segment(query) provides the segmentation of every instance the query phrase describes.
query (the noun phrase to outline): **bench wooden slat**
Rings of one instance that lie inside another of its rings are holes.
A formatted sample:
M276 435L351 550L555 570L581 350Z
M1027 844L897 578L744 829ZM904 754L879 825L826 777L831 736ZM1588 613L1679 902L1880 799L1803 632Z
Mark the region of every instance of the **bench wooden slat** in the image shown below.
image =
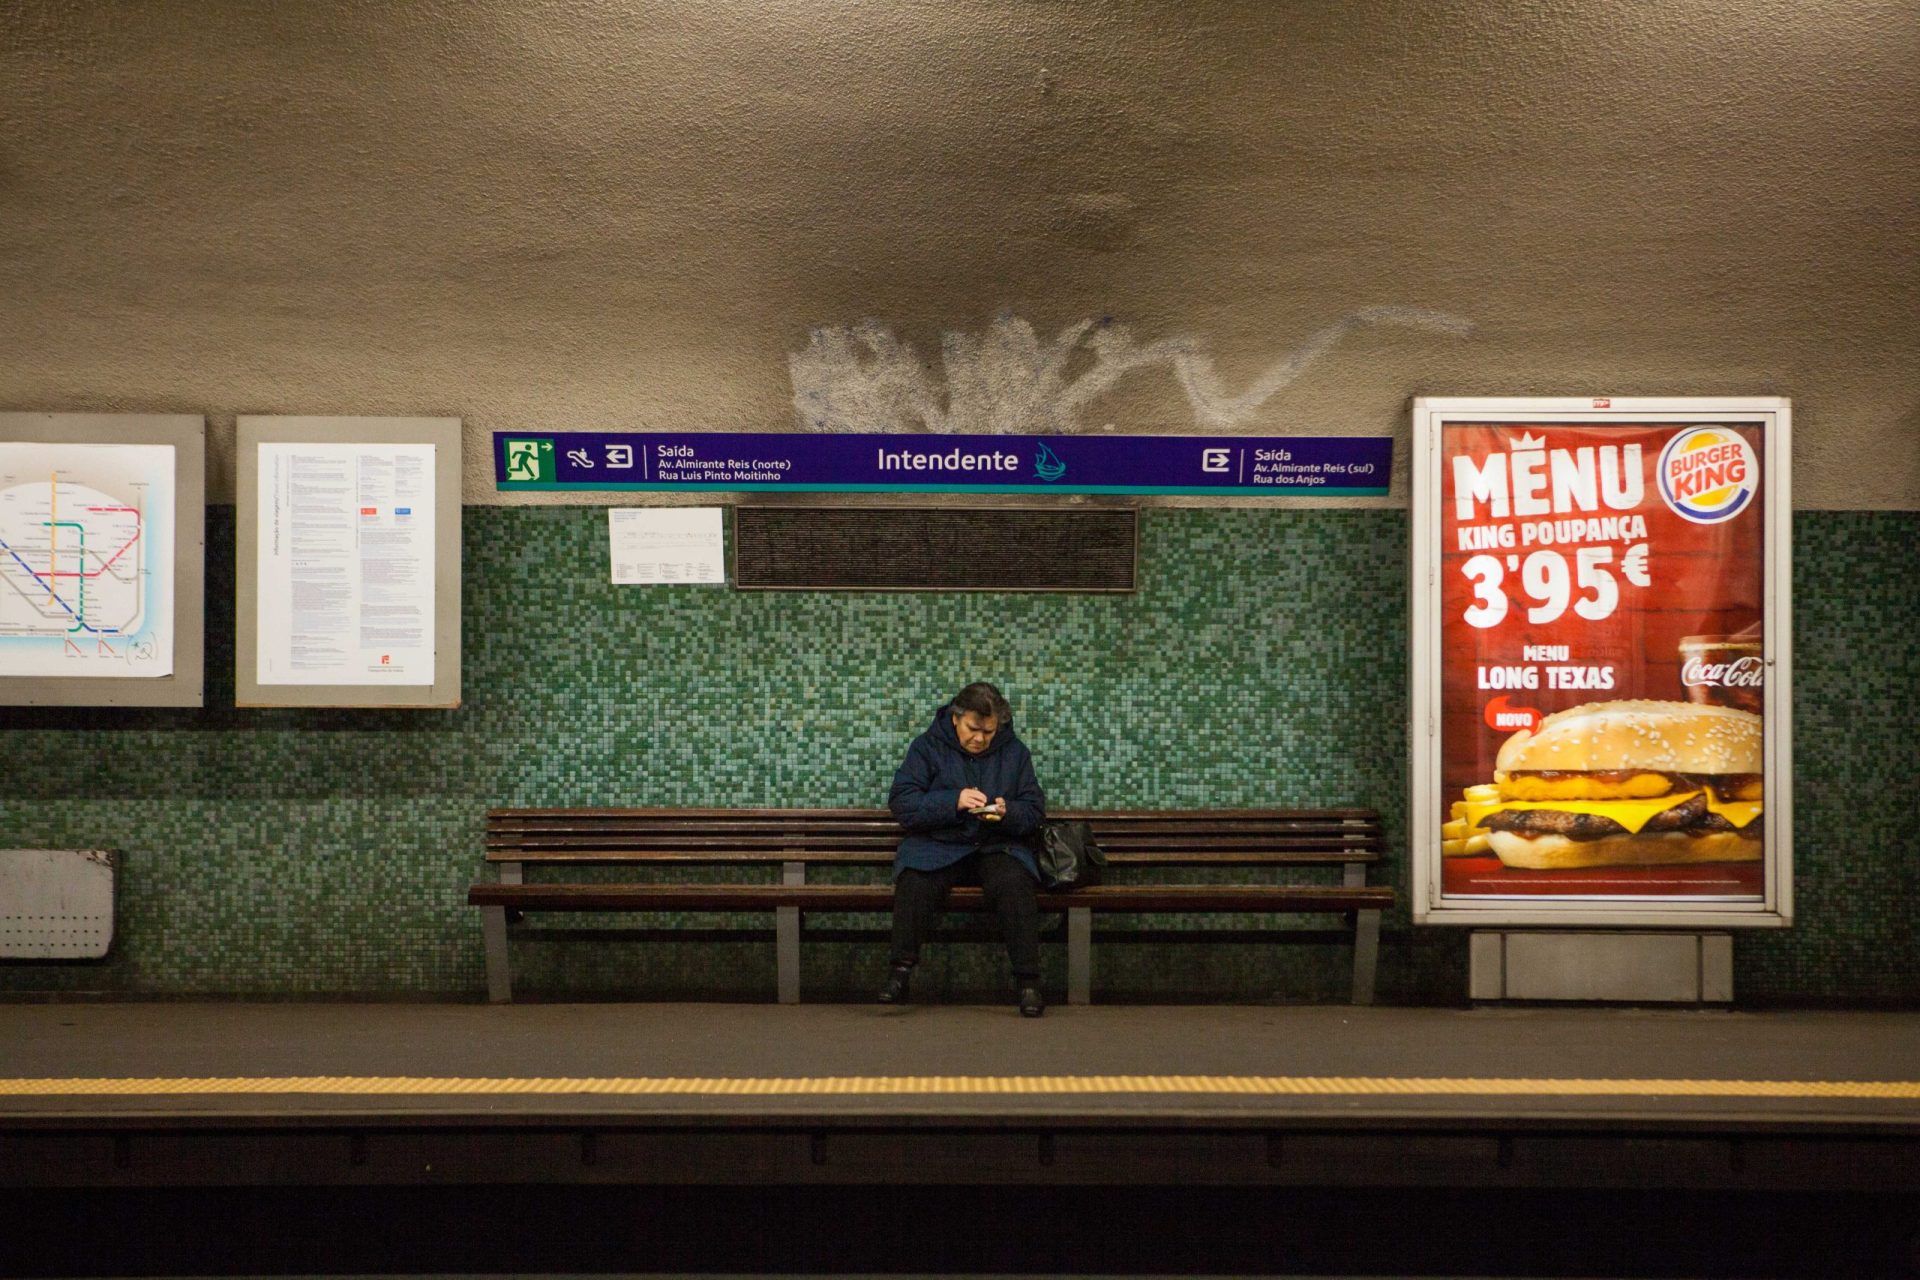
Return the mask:
M811 865L889 865L893 859L893 845L871 849L789 850L784 848L683 850L666 849L637 851L628 847L547 849L505 847L490 849L485 857L488 862L523 862L530 865L550 864L559 865L747 865L799 861Z
M642 826L679 826L798 827L835 829L894 824L896 820L888 809L861 810L832 814L771 810L666 811L658 814L620 809L592 810L488 811L488 822L498 825L552 826L616 824ZM1372 811L1342 810L1219 810L1184 813L1154 811L1049 809L1048 816L1125 826L1168 826L1308 823L1316 825L1377 822L1379 816Z
M1243 828L1273 829L1290 828L1321 828L1377 824L1378 814L1342 814L1326 811L1307 813L1278 814L1240 810L1198 814L1191 821L1174 814L1144 814L1125 811L1049 811L1048 817L1083 820L1113 830L1184 830L1196 827L1232 830Z
M487 847L561 852L587 850L683 851L691 853L703 850L797 850L805 852L831 852L884 849L891 851L900 843L897 831L894 835L818 841L777 837L704 837L607 834L510 840L502 838L490 839ZM1371 846L1378 843L1363 837L1318 837L1272 836L1113 839L1096 830L1095 835L1106 852L1249 852L1320 851Z
M816 818L835 819L891 819L888 810L874 807L821 809L640 807L511 808L499 807L488 810L488 819L584 818L602 820L640 817L669 819L721 818L739 821L762 818L783 823ZM1051 811L1049 816L1090 820L1105 818L1123 821L1142 820L1264 820L1298 818L1321 821L1331 817L1375 820L1379 816L1375 810L1359 808L1249 808L1237 809L1102 810L1070 809Z
M676 831L697 831L714 830L756 833L787 830L830 833L898 830L898 823L891 815L878 813L858 818L797 820L785 821L755 818L717 817L697 819L671 819L654 817L565 815L546 818L490 818L489 826L494 829L562 832L619 829Z
M648 851L642 859L629 849L530 850L503 848L490 850L485 857L488 862L518 862L530 865L740 865L773 864L796 861L811 865L889 866L894 859L891 845L881 850L839 850L790 852L782 850L696 851ZM1164 852L1109 852L1108 862L1115 866L1321 866L1380 862L1382 855L1374 850L1344 848L1321 850L1275 850Z
M873 831L656 831L626 827L603 827L570 831L487 831L486 840L491 848L706 848L890 848L900 843L901 827ZM1299 828L1231 831L1120 831L1096 825L1092 832L1102 848L1332 848L1346 844L1381 844L1381 833L1353 827L1308 831Z
M1319 866L1378 862L1383 855L1378 851L1348 846L1339 848L1311 849L1182 850L1150 851L1106 851L1109 864L1119 866L1211 866Z
M490 842L551 843L629 839L708 841L717 840L760 841L784 840L792 843L813 844L898 840L904 829L892 822L845 828L781 828L771 824L743 826L718 823L665 823L494 825L487 830ZM1099 840L1117 845L1180 841L1242 842L1270 840L1378 840L1382 834L1378 824L1321 824L1289 823L1177 825L1171 823L1128 825L1093 821L1092 826Z
M889 847L899 840L902 828L884 810L837 811L828 819L814 812L716 810L704 811L580 810L494 811L488 814L487 842L492 848L678 848L781 848L841 850ZM1224 810L1183 813L1069 810L1062 815L1090 821L1103 845L1117 851L1271 848L1377 847L1384 839L1378 816L1366 811ZM1336 816L1358 812L1364 817Z
M1094 836L1104 849L1122 850L1143 849L1174 849L1201 850L1333 848L1367 843L1378 838L1359 832L1297 833L1292 831L1231 833L1184 833L1144 834L1116 833L1094 826Z
M891 812L885 806L839 810L811 810L768 808L701 809L697 808L674 808L654 810L626 807L607 806L590 808L512 809L495 808L487 811L488 819L496 821L543 822L581 821L590 822L689 822L722 821L741 823L855 823L889 818Z
M519 841L515 848L552 848L559 851L568 848L622 848L696 851L705 848L851 848L891 848L900 842L900 834L863 837L785 837L777 832L771 835L626 835L613 831L599 835L545 835Z
M469 905L508 907L523 911L605 910L624 911L703 911L764 910L793 905L809 911L890 911L894 892L889 885L769 885L477 884L469 890ZM1043 911L1083 907L1099 911L1154 912L1209 911L1271 912L1377 910L1392 905L1393 891L1383 887L1248 885L1098 885L1066 893L1040 892L1037 896ZM952 893L951 908L958 910L984 910L982 890L961 887Z

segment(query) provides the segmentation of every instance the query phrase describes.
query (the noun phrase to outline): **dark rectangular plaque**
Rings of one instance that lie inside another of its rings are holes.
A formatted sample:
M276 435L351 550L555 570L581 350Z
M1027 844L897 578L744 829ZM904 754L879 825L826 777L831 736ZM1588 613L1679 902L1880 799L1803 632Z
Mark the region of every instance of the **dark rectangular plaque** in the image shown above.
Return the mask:
M735 507L735 584L739 589L1132 592L1136 587L1138 512L1132 509L739 507Z

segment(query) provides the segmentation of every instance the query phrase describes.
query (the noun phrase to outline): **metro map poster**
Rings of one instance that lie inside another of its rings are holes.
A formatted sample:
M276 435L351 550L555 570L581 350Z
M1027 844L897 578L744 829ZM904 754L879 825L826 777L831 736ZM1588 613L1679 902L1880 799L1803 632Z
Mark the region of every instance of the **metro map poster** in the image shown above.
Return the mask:
M1428 906L1542 917L1623 909L1654 921L1674 912L1784 917L1776 879L1786 829L1767 815L1785 787L1783 701L1768 696L1785 650L1783 616L1769 620L1771 532L1784 526L1784 500L1769 481L1783 438L1770 413L1701 412L1685 417L1566 412L1444 413L1416 443L1430 489L1416 505L1428 582L1416 581L1423 653L1415 661L1431 734L1416 738L1417 834Z
M162 677L173 673L175 449L169 445L0 441L0 677Z

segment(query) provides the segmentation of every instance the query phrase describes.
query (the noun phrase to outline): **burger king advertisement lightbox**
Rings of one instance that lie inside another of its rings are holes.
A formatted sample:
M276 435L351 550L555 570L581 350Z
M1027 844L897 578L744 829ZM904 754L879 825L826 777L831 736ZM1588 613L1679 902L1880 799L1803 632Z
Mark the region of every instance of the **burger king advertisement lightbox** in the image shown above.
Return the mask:
M1485 925L1782 926L1791 922L1790 771L1790 404L1784 399L1420 399L1414 405L1412 652L1413 913L1417 923Z

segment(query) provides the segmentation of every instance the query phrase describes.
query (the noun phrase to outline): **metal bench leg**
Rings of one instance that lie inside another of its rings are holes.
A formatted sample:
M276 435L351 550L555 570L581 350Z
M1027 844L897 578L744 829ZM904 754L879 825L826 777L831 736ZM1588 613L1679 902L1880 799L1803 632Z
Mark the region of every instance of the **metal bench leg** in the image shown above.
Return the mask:
M1090 1005L1091 989L1091 908L1073 907L1067 910L1068 954L1068 1003L1075 1005Z
M798 1004L800 996L800 910L794 906L776 907L776 959L778 1002L784 1004Z
M1382 911L1378 910L1363 910L1356 913L1352 994L1352 1003L1367 1005L1373 1004Z
M505 909L499 906L482 907L482 918L489 1003L508 1003L512 1000Z
M797 906L775 907L777 999L780 1004L798 1004L800 997L800 912ZM789 859L782 864L782 884L797 885L805 883L805 862Z

